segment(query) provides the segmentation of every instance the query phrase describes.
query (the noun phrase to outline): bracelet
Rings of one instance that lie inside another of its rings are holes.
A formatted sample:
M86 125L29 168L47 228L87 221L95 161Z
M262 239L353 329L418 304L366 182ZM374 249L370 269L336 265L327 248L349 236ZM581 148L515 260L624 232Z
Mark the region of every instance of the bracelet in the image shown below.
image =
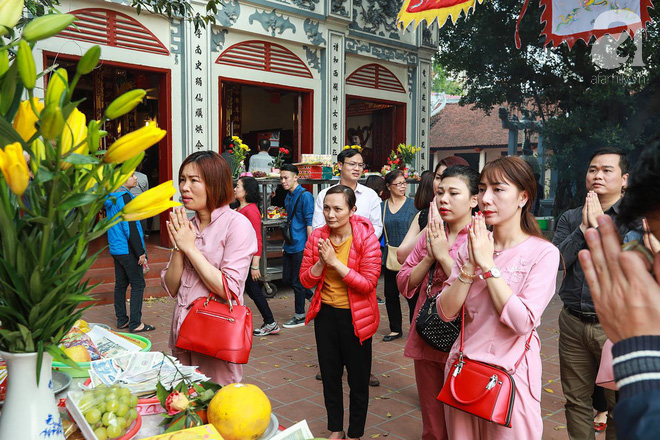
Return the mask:
M466 272L465 271L463 267L461 267L460 271L460 275L461 275L471 280L473 280L478 276L475 274L469 274Z
M261 269L257 266L258 267L251 266L249 267L253 270L258 270Z
M459 281L465 284L469 284L468 285L473 283L473 280L471 279L466 280L462 278L462 274L459 274L457 278L458 278Z

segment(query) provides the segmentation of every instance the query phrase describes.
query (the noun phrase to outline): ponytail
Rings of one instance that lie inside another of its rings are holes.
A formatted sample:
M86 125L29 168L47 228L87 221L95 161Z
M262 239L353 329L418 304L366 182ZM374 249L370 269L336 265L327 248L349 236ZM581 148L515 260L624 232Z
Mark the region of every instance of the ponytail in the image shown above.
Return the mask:
M521 215L521 228L523 232L529 235L538 237L542 239L547 240L547 239L543 234L534 215L533 215L529 209L526 209L529 204L528 202L523 209Z

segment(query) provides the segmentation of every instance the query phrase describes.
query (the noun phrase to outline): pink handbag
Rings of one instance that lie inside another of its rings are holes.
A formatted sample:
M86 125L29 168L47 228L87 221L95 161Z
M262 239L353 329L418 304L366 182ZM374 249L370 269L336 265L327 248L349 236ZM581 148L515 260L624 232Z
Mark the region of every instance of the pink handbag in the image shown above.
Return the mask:
M602 349L601 358L596 380L596 384L604 388L614 390L618 390L614 377L613 368L613 358L612 351L613 343L608 338Z

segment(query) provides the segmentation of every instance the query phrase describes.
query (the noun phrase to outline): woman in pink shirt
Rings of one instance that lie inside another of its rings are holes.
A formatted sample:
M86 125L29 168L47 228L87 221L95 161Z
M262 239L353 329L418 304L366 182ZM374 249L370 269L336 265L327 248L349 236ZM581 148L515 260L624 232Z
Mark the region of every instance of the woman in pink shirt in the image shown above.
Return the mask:
M445 405L445 418L450 439L470 440L517 439L533 440L541 439L543 428L540 403L541 397L541 374L540 341L535 330L547 305L554 294L559 263L559 250L544 238L530 209L536 194L536 185L531 167L522 159L515 157L503 157L488 163L482 171L479 186L479 204L481 212L474 216L469 227L468 241L459 251L450 276L437 300L438 315L445 321L456 319L464 305L464 357L500 366L511 372L515 382L515 397L510 428L489 422ZM456 341L446 362L445 379L453 372L453 366L458 356L460 341ZM525 345L531 334L531 341L527 351ZM493 232L489 233L485 225L493 226ZM516 369L515 364L521 357L522 361Z
M225 385L242 381L242 366L193 352L175 348L180 327L187 315L190 306L198 298L207 296L212 292L226 302L228 295L222 281L224 276L229 290L238 297L239 304L243 304L243 292L251 260L257 249L257 242L252 226L246 217L230 209L228 205L233 199L234 195L229 164L215 152L201 151L192 154L185 159L179 170L179 187L185 209L195 211L195 217L188 219L184 208L176 208L171 214L167 226L170 239L174 247L169 263L161 273L161 282L168 294L177 299L173 315L169 344L173 354L185 365L195 365L215 382ZM219 334L208 337L222 338L227 336Z
M453 166L445 169L438 187L438 193L431 205L430 209L432 220L422 233L413 250L406 260L397 276L398 290L407 298L413 298L418 291L419 293L414 309L414 317L405 347L404 356L414 359L415 374L422 415L423 427L422 440L443 440L447 438L444 416L444 406L436 398L443 386L445 365L448 354L432 347L418 336L414 323L427 297L426 291L431 267L434 268L430 297L438 294L451 269L459 249L467 241L467 226L470 222L472 210L477 204L479 173L475 170L466 166Z

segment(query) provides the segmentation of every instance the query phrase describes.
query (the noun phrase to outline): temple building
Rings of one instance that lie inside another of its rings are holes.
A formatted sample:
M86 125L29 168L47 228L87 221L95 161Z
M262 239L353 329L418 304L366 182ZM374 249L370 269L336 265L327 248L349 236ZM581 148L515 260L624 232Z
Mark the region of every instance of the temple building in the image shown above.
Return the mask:
M56 64L74 71L77 60L95 43L103 47L99 68L79 82L75 98L85 99L79 108L90 118L100 118L102 110L118 95L135 87L148 90L146 100L131 113L107 124L106 146L122 134L146 124L156 124L169 133L158 146L148 150L143 170L155 184L172 178L184 158L193 151L206 150L221 151L222 138L236 134L255 151L259 139L268 138L274 146L283 146L292 150L294 162L306 153L335 155L347 144L361 143L369 170L380 170L391 150L401 142L421 147L414 165L419 172L429 167L429 116L431 58L438 45L436 26L398 31L395 24L398 3L385 0L224 0L217 5L216 24L197 31L191 23L145 12L138 14L128 0L96 1L61 1L59 11L74 13L79 19L57 37L39 43L34 50L42 52L43 68ZM193 7L203 13L206 2L192 1Z

